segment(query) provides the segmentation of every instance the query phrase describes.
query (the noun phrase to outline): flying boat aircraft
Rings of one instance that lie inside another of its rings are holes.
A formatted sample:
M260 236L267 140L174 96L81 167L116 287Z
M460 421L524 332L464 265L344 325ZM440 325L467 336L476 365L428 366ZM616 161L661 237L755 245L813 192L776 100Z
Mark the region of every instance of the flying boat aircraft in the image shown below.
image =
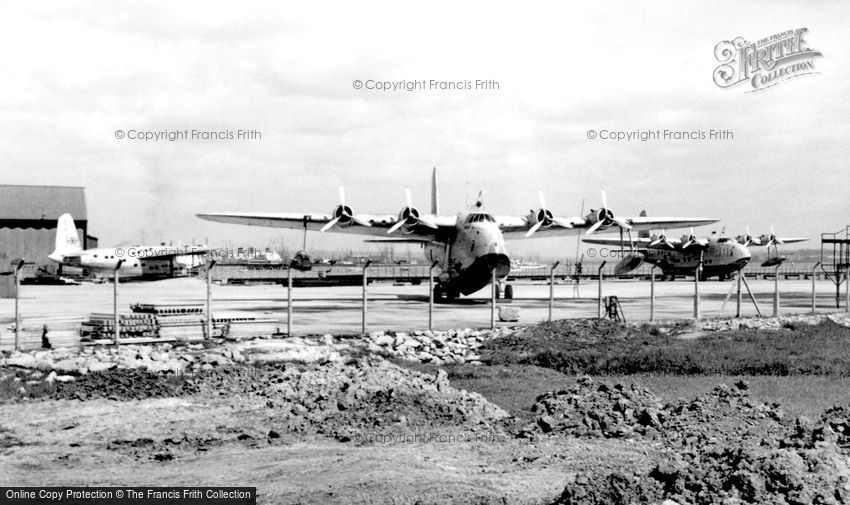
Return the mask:
M740 235L735 238L714 234L706 238L697 238L692 230L679 238L667 238L666 233L656 234L643 233L636 239L631 241L603 238L585 238L581 240L586 243L621 247L625 257L615 266L615 275L625 274L639 267L642 263L646 262L659 267L665 275L672 277L676 275L693 275L702 258L701 281L715 276L722 280L729 277L746 266L752 258L749 246L768 246L769 258L761 265L767 267L779 264L786 259L778 255L777 245L787 244L805 241L807 238L777 238L771 226L771 233L755 237L751 236L748 228L746 235ZM770 247L774 248L775 255L770 256Z
M340 187L338 204L327 214L296 212L268 213L235 212L196 214L201 219L224 223L319 231L365 235L368 242L395 243L416 243L422 245L427 262L436 263L439 272L434 294L436 299L446 298L452 300L461 295L469 295L489 285L494 276L500 286L512 268L505 240L574 235L577 229L589 234L614 231L625 232L663 228L675 228L710 224L718 221L708 218L654 217L618 217L608 206L603 189L601 208L592 210L584 217L563 217L555 215L546 205L541 191L539 195L540 207L526 215L495 215L484 211L482 194L470 208L455 215L440 214L437 193L436 169L432 174L432 199L430 213L426 215L413 205L411 191L407 189L406 202L398 214L357 214L346 201L344 190ZM507 284L504 289L505 298L513 298L513 287Z

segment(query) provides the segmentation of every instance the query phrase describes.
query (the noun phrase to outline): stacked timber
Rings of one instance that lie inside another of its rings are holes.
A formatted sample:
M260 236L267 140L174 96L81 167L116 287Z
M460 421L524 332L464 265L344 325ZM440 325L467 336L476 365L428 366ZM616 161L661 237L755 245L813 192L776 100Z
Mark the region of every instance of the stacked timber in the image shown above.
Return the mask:
M252 317L212 317L212 335L207 335L206 317L203 304L134 304L130 306L133 313L119 315L120 339L128 343L138 343L144 341L196 341L212 338L238 339L267 336L277 333L276 321L272 319L259 319ZM110 341L114 339L114 314L94 313L88 320L82 323L81 337L82 341L95 342Z
M132 313L119 315L120 335L124 338L146 338L153 339L158 337L158 325L156 317L150 314L140 314ZM88 321L82 322L81 339L87 340L114 339L114 315L107 313L92 313Z
M160 316L175 316L195 314L198 315L203 315L205 311L203 304L144 304L139 303L131 305L131 310L135 313L154 314Z

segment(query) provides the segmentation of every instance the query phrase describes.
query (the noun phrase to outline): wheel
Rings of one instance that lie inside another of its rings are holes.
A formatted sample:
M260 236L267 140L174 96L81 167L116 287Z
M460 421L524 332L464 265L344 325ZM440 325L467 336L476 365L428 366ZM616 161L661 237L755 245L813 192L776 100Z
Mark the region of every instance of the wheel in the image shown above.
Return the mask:
M443 291L442 286L438 285L434 287L433 294L433 299L438 302L442 299L443 295Z
M495 293L495 298L497 299L501 298L501 287L497 282L494 287Z
M504 298L507 300L512 300L513 298L513 286L509 284L505 286L504 294Z

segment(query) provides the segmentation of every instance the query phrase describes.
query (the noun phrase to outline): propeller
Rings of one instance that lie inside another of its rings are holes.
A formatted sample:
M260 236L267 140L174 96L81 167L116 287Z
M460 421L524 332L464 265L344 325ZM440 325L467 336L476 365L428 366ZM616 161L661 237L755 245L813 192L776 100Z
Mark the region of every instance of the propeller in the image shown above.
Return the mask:
M676 247L670 242L669 242L666 236L666 229L661 234L654 239L649 245L653 247L657 245L662 244L672 249Z
M760 245L760 242L753 238L750 233L749 227L747 225L746 230L746 235L744 236L740 235L735 239L745 247L746 247L752 244Z
M438 229L438 226L432 222L422 217L417 209L412 204L412 197L410 188L406 188L406 200L407 206L400 212L398 220L392 227L387 230L387 234L391 234L403 227L412 227L418 224L420 224L432 229Z
M339 193L340 203L332 212L333 218L319 230L324 233L338 224L343 225L348 225L353 222L359 225L368 227L372 224L355 216L350 206L346 205L345 200L345 195L343 186L339 186Z
M525 235L525 237L530 237L542 227L549 227L555 224L561 227L568 228L573 228L572 224L570 221L555 217L551 211L547 208L542 190L538 192L540 207L536 212L532 210L532 214L531 218L536 222Z
M781 245L785 243L781 239L777 238L774 231L773 226L771 226L771 231L770 235L766 237L767 239L765 245L768 247L775 245ZM762 241L764 241L765 235L762 236Z
M691 226L690 230L690 234L687 236L683 236L682 239L683 240L682 247L683 250L686 249L692 245L696 243L696 239L694 235L693 229Z
M590 235L603 226L608 227L612 225L617 225L622 230L629 230L633 227L623 219L615 217L613 213L608 206L606 194L603 188L601 192L603 207L597 211L596 218L596 222L587 230L586 234Z

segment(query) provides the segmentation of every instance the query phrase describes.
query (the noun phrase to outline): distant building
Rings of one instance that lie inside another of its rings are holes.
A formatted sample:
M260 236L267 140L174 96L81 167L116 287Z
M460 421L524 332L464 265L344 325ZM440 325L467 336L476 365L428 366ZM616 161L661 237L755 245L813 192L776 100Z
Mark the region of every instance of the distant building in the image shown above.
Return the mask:
M88 227L84 187L57 186L0 185L0 271L7 271L12 263L22 259L28 263L33 263L36 268L42 268L52 271L56 268L47 257L54 250L57 219L64 213L72 214L78 229L78 234L83 240L83 248L97 247L97 239L88 235Z

